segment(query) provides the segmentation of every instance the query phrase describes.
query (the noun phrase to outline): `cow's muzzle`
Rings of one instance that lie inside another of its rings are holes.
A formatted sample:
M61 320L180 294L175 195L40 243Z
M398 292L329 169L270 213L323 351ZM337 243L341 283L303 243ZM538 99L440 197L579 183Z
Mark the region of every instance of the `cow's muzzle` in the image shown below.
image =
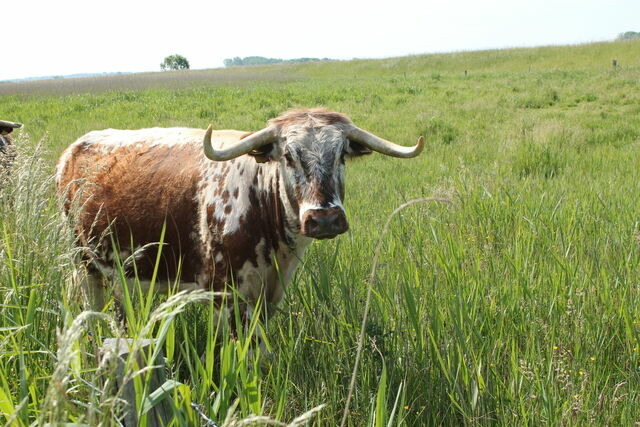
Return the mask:
M320 239L329 239L334 237L347 231L349 227L344 210L339 207L329 207L331 208L309 209L303 213L301 224L301 234L305 236Z

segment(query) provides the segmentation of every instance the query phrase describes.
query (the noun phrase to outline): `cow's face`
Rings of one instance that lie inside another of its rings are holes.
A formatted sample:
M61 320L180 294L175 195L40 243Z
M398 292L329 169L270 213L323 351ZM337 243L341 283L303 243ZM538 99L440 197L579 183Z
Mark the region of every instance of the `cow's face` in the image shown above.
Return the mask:
M348 224L342 203L344 199L344 171L346 159L370 153L374 151L394 157L408 158L417 156L425 146L422 136L414 147L404 147L383 139L357 127L344 115L321 109L293 110L269 121L269 126L257 132L249 134L232 146L215 149L211 143L212 126L208 128L203 141L205 157L215 161L223 161L245 154L251 155L259 162L270 162L279 168L285 195L293 211L297 212L300 235L319 239L332 238L348 230Z
M288 197L298 208L298 216L300 223L300 234L310 237L320 239L332 238L347 231L349 227L343 205L345 190L345 159L369 152L347 140L342 125L328 125L312 127L303 125L292 125L282 129L279 139L280 153L278 160Z

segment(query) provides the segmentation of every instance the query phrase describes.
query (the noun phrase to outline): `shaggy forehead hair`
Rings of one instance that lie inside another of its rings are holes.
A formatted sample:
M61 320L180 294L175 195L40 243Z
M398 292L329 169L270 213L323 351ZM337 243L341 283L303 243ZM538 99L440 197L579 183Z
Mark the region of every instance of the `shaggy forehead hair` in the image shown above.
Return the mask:
M279 117L269 120L269 125L274 125L282 128L286 128L290 126L296 126L313 128L331 125L336 125L347 126L352 125L351 121L346 115L329 111L323 108L315 108L313 109L302 109L292 110L284 113Z

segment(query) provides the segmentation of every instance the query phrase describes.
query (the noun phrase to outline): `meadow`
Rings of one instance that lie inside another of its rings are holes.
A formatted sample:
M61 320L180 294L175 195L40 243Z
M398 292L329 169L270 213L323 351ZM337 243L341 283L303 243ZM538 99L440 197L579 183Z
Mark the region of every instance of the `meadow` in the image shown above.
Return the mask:
M130 316L127 335L136 339L155 338L166 359L167 395L172 400L173 425L200 425L204 415L222 426L272 422L333 426L342 421L369 286L373 294L347 425L632 425L640 420L640 59L640 41L415 56L399 58L132 75L35 82L0 82L0 118L26 124L16 135L21 157L0 188L0 415L6 425L58 424L113 425L119 402L113 395L112 369L96 356L103 339L123 333L109 308L103 313L87 312L77 286L83 271L73 262L78 252L53 190L52 175L57 155L79 136L92 129L184 126L258 130L271 118L290 108L320 106L347 114L360 127L407 146L424 134L427 146L419 158L404 161L375 154L347 165L346 207L351 231L335 239L311 245L275 316L265 325L253 323L251 332L262 328L272 355L263 355L249 334L233 339L218 333L212 306L196 303L207 295L155 297L140 295L127 303ZM128 361L140 408L152 407L164 395L151 389L135 360ZM391 212L403 203L419 197L445 197L451 204L425 203L409 206L392 219L387 235L380 233ZM378 244L381 250L374 280L367 280ZM307 420L293 420L317 407Z

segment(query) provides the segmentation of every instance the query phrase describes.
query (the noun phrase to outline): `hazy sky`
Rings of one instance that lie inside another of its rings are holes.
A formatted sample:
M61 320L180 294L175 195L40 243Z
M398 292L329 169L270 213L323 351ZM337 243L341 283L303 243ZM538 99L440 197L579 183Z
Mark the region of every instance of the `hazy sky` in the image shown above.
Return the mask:
M566 44L610 40L623 31L640 31L640 0L388 0L383 2L339 0L304 1L182 0L113 0L105 1L77 0L2 0L1 44L3 52L0 67L0 80L36 76L96 72L158 71L164 57L176 53L186 56L193 69L221 67L225 58L254 55L280 58L309 57L326 57L338 59L373 58L425 53L555 44Z

